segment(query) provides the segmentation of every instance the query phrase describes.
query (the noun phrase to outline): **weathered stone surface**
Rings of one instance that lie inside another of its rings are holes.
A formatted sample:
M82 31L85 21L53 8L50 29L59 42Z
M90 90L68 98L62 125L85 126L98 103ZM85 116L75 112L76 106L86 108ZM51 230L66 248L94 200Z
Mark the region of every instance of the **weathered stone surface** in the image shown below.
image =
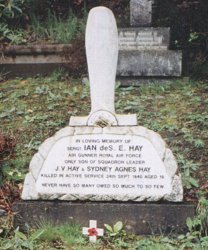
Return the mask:
M195 214L196 205L192 203L182 203L178 204L168 203L134 203L118 202L120 203L113 202L109 203L99 202L73 202L51 201L24 201L15 203L13 207L13 211L15 214L15 227L20 226L23 230L27 224L33 227L39 223L43 222L51 222L58 224L74 222L78 223L82 226L86 226L92 218L98 220L98 226L102 228L104 224L114 225L118 220L124 222L126 230L140 235L144 235L176 233L184 233L187 231L186 222L187 217L193 218Z
M73 45L63 45L33 45L29 46L25 45L12 45L4 46L0 47L0 54L3 54L0 58L0 65L2 72L6 72L6 75L11 76L29 76L33 75L42 74L52 73L56 69L58 69L64 65L70 62L71 58L69 52Z
M130 200L135 201L140 201L144 200L153 201L164 199L171 201L182 201L183 197L183 193L182 184L180 178L175 178L177 165L175 159L168 150L165 143L160 136L156 133L143 127L134 126L130 127L125 127L107 127L103 129L98 127L77 127L72 130L70 127L65 128L58 132L58 141L52 138L47 140L40 148L44 148L44 152L48 152L48 155L43 159L39 152L33 158L30 167L32 175L28 174L25 183L22 198L26 200L35 199L41 199L80 200L105 201L115 200L126 201ZM177 180L177 189L174 181ZM125 180L125 183L120 181ZM74 134L71 134L73 130Z
M166 149L165 156L164 164L166 165L167 172L169 175L170 176L174 176L178 170L178 167L174 156L171 150L170 149Z
M155 0L130 0L130 18L131 26L138 27L141 28L119 29L119 56L118 61L117 76L128 77L177 77L181 76L182 70L182 55L181 51L169 51L168 48L170 40L170 28L155 28L151 27L153 18L154 6Z
M170 28L156 28L150 27L152 28L123 28L118 30L119 40L119 50L156 50L154 49L161 50L167 50L170 40Z
M72 48L72 44L61 44L49 45L8 45L0 47L0 54L3 54L0 58L0 65L2 72L6 72L5 76L13 77L18 76L18 77L22 76L26 77L27 76L34 76L38 74L48 74L53 72L58 69L65 67L67 68L68 63L70 63L71 59L70 52Z
M0 53L6 55L10 55L14 57L17 55L30 55L31 53L34 55L43 54L47 55L48 54L54 54L59 53L68 52L72 49L72 45L70 44L43 44L19 45L11 45L5 44L1 46L0 47ZM0 59L0 62L3 62L4 58L2 56Z
M33 157L30 163L30 164L29 168L31 173L35 179L38 177L41 167L44 161L44 160L43 156L39 153L36 153ZM48 153L51 147L49 147L48 148L47 147ZM48 147L48 144L47 145Z
M69 70L68 67L68 66L70 62L69 60L65 63L51 63L46 61L44 62L38 62L34 63L32 60L31 63L27 63L22 62L21 64L17 64L12 62L11 64L1 64L0 67L2 71L2 72L6 72L5 76L6 78L23 77L23 78L28 77L34 77L38 75L44 76L49 75L50 75L56 70L64 69L65 70Z
M117 81L120 85L121 86L126 86L124 87L131 86L140 86L149 85L156 84L154 85L161 84L168 84L173 83L178 80L178 77L153 77L134 77L119 77L118 75L117 80Z
M131 26L141 27L150 26L152 23L152 7L154 0L131 0L130 3L130 22Z
M172 201L176 201L178 198L179 194L183 193L183 189L181 181L181 176L180 174L178 175L174 175L172 182L172 192L169 194L165 196L165 200Z
M156 76L181 76L182 70L182 55L181 51L159 50L143 50L139 51L120 51L119 54L118 64L117 71L117 76Z
M28 173L25 178L24 183L24 189L23 187L22 196L21 194L23 201L24 199L31 200L37 200L39 198L39 194L37 192L35 184L36 185L35 181L37 180L31 175L33 174L29 173ZM40 166L41 168L41 165Z

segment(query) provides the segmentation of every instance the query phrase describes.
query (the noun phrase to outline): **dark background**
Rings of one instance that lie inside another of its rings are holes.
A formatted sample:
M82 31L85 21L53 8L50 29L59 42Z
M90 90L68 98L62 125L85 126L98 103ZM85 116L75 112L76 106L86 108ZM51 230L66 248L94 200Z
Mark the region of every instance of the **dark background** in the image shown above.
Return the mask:
M156 0L153 16L154 19L153 26L167 27L171 27L171 49L179 49L183 50L183 64L184 75L190 75L194 77L204 77L208 78L208 0ZM15 5L23 11L20 14L14 7L13 9L14 15L0 16L0 21L6 22L10 26L25 28L26 30L30 23L31 15L36 15L39 19L44 20L47 16L47 12L50 11L62 19L66 18L72 13L73 13L80 18L86 18L88 11L93 7L100 5L108 7L114 12L119 27L129 27L129 4L130 0L67 0L18 0L14 1ZM8 1L0 0L0 4L4 4Z

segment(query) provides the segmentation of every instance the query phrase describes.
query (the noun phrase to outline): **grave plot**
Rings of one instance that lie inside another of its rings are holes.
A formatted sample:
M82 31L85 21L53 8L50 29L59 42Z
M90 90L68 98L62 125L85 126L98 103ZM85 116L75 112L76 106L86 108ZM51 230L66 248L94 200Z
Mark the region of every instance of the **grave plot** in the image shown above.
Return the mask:
M91 91L91 113L85 117L71 117L68 127L62 129L42 144L30 163L30 172L26 175L22 196L23 202L17 203L14 208L19 217L29 218L33 218L32 212L43 206L48 208L41 213L41 217L49 218L57 222L66 218L83 224L92 219L92 210L95 219L108 224L112 221L125 220L130 229L137 233L149 233L148 228L154 228L157 233L160 227L165 227L167 232L173 229L180 231L184 229L183 225L188 216L193 216L194 206L188 206L184 204L175 204L183 201L183 191L181 178L175 158L160 135L144 127L137 125L136 115L116 115L114 105L114 95L118 48L118 40L116 23L113 14L108 8L99 7L91 10L88 19L86 31L86 50ZM146 218L141 230L141 222L131 224L139 216ZM158 221L153 218L151 212L153 208L159 210ZM141 204L141 200L154 202L159 201L174 202L166 204L153 203ZM57 212L57 208L64 206L61 215L61 220ZM62 203L58 200L71 201L68 203ZM172 217L168 217L171 209ZM23 213L24 205L27 211Z

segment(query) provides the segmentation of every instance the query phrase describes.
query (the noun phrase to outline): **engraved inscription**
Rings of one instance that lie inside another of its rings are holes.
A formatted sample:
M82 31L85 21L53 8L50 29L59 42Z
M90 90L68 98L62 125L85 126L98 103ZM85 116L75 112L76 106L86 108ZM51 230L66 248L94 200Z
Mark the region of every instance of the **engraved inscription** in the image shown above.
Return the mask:
M38 178L36 185L38 192L45 193L56 193L65 194L63 193L78 195L123 195L124 193L128 195L164 195L171 191L171 181L165 170L164 164L150 142L146 139L142 137L131 135L109 135L98 134L94 135L76 135L62 138L50 152L43 166Z
M149 49L167 49L167 44L166 46L163 42L163 36L158 34L158 32L156 31L150 30L136 31L130 30L128 31L123 30L119 31L119 49L122 50L130 50Z

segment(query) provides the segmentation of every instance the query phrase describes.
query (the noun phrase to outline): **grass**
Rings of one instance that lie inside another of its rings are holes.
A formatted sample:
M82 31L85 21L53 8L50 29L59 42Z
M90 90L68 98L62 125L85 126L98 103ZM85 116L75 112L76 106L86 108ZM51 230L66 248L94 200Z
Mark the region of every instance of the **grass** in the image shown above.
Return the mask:
M137 237L133 235L120 235L116 238L106 236L95 245L89 244L83 237L78 226L64 225L60 228L49 225L42 225L39 230L44 231L40 235L36 232L30 232L24 236L15 231L9 231L6 226L0 234L0 248L4 249L9 240L16 240L16 244L29 244L27 240L37 249L208 249L207 231L201 228L206 228L207 224L203 222L207 220L207 212L208 174L207 166L208 158L208 86L206 81L188 81L178 80L159 85L148 84L141 87L129 87L125 88L116 86L116 113L136 113L138 117L138 124L149 128L160 133L174 153L178 162L182 175L185 192L185 200L195 200L204 197L204 202L201 210L205 215L195 218L192 222L188 221L189 231L187 235L164 237ZM87 115L90 111L90 103L89 86L81 84L81 79L65 78L61 72L55 72L49 77L44 78L40 77L23 79L17 78L0 83L0 133L8 135L14 139L16 145L14 154L10 157L1 162L1 172L4 182L15 183L21 188L24 177L28 170L29 162L41 143L60 129L68 125L70 115ZM15 249L25 249L21 247Z
M47 17L45 21L38 19L38 17L32 14L30 18L32 22L28 25L27 32L21 28L10 28L8 24L0 23L0 42L18 45L22 44L39 43L40 41L43 43L60 43L67 44L72 43L75 39L84 37L84 34L86 22L86 18L79 19L72 13L70 13L69 17L64 20L55 16L56 15L48 11Z
M205 183L208 176L206 166L208 159L208 155L204 152L208 152L208 135L207 131L208 125L208 87L206 82L187 82L179 81L158 85L145 85L139 88L134 87L122 88L120 87L116 89L116 107L117 113L136 113L138 117L138 124L149 128L160 133L174 153L183 174L184 186L188 193L191 188L197 188ZM18 180L23 180L25 174L28 170L28 165L32 156L43 141L68 124L70 116L75 115L87 115L90 111L90 100L89 87L81 85L81 80L69 79L62 79L61 72L56 72L47 78L43 78L39 77L35 78L19 79L18 78L1 83L0 88L0 120L1 118L0 132L12 136L16 142L15 153L15 157L4 162L2 169L6 178Z
M55 244L58 244L67 247L69 247L75 245L82 245L85 243L86 243L81 233L81 228L79 225L71 224L64 224L59 226L55 226L51 223L45 223L41 225L39 225L40 230L44 231L43 232L41 235L40 240L41 243L44 242L47 244L47 242L51 242L53 246Z
M87 250L97 250L104 249L108 250L112 249L119 250L124 249L141 250L175 250L179 249L183 250L187 249L206 250L208 246L208 240L207 236L200 236L198 231L193 231L191 226L189 231L186 235L170 236L152 236L146 237L142 236L138 236L128 233L123 229L119 231L116 235L111 236L106 229L105 234L102 238L100 236L95 244L89 243L87 235L86 237L81 234L81 227L73 224L66 224L58 226L49 223L45 223L37 229L33 229L25 233L20 232L18 228L13 231L9 236L0 238L0 245L1 249L15 250L24 249L36 250L46 249L50 250L54 249ZM188 222L190 226L194 222L190 220Z
M46 40L52 42L62 43L66 44L71 42L76 39L79 35L84 34L85 26L85 24L84 24L86 20L78 20L78 18L71 13L67 19L66 20L62 20L56 17L53 13L49 12L48 11L47 21L42 21L36 18L38 17L34 16L34 14L31 18L31 30L39 41L41 39Z

